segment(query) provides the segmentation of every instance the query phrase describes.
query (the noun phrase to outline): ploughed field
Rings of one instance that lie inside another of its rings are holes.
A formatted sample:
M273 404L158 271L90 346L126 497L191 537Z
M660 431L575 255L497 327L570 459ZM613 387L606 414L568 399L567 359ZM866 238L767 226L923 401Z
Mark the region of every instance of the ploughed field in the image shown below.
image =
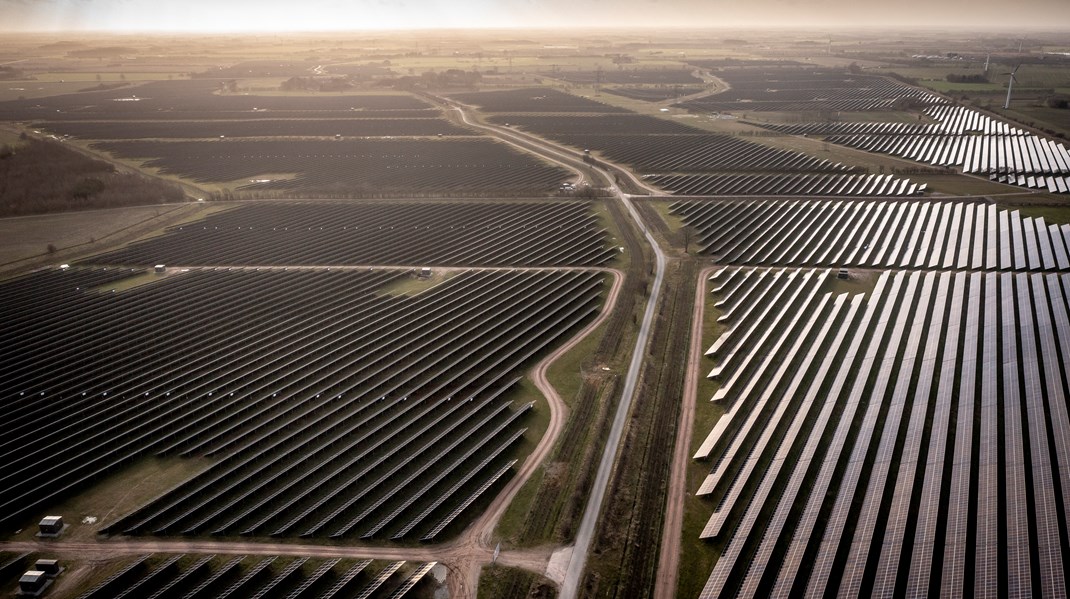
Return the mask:
M206 471L109 527L112 533L303 535L430 540L468 520L481 499L510 470L531 404L514 405L510 391L527 364L592 319L599 310L605 275L598 272L467 271L412 296L389 292L406 274L382 270L192 270L120 291L109 291L141 270L75 267L35 273L0 285L0 342L3 476L0 509L4 524L15 524L144 455L209 456L215 463Z
M616 255L618 249L607 247L607 234L586 202L381 202L358 203L266 203L240 206L193 223L172 227L167 234L128 246L122 249L88 259L86 263L102 265L145 265L164 264L190 266L221 265L323 265L498 266L523 264L529 266L600 266Z

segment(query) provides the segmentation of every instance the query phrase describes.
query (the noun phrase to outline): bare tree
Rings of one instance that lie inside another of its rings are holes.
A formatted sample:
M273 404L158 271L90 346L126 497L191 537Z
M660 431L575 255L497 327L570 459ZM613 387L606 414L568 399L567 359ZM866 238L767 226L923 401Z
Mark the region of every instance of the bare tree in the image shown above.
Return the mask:
M690 225L685 225L681 230L684 248L685 253L690 253L690 244L693 238L696 234L694 227Z

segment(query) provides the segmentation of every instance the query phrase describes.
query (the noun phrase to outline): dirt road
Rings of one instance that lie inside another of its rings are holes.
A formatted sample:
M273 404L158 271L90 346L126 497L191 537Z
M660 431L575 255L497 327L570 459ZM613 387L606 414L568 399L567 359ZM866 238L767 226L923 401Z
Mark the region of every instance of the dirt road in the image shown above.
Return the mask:
M697 397L697 380L703 355L703 341L702 336L707 280L716 267L709 267L700 272L696 292L692 316L691 343L683 401L679 418L667 497L654 599L674 599L677 586L682 528L687 480L687 470Z

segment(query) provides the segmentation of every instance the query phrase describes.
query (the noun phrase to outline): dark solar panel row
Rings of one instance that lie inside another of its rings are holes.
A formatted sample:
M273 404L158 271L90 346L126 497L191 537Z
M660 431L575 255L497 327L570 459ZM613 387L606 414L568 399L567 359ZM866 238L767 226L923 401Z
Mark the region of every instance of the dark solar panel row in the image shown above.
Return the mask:
M806 174L790 175L772 174L656 174L643 176L645 180L675 195L688 196L835 196L858 197L910 197L923 194L927 185L911 183L909 179L895 177L890 175L838 174Z

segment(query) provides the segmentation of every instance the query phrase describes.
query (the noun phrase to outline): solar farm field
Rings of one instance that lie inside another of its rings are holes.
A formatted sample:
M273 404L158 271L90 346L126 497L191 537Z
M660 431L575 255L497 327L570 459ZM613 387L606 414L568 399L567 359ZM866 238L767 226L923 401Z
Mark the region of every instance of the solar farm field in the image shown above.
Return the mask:
M597 83L608 84L678 85L695 84L703 82L699 78L694 76L691 68L682 67L659 69L631 69L625 68L600 71L563 71L542 73L543 76L550 77L578 84L593 84Z
M717 196L728 195L735 196L766 195L900 197L919 195L928 188L900 177L862 174L845 165L799 152L757 143L736 136L707 132L679 122L629 112L625 114L596 114L593 108L585 114L527 114L520 112L505 114L500 111L488 119L492 123L519 128L553 141L590 152L640 173L647 182L675 195ZM481 96L505 92L484 92Z
M168 234L89 259L87 263L102 265L153 265L159 263L188 266L233 265L322 265L499 266L523 264L530 266L602 266L618 252L607 246L607 234L586 202L512 202L429 202L305 203L266 203L243 206L210 216L205 220L172 228Z
M753 112L760 111L867 111L889 109L902 100L926 104L944 103L940 97L879 76L848 73L841 69L827 69L803 67L771 67L728 67L714 73L728 84L730 89L718 94L685 102L679 105L689 110L704 112L739 111Z
M183 121L67 121L38 123L34 127L59 135L84 139L123 140L170 138L202 139L206 138L297 137L470 136L476 132L455 125L439 117L429 118L323 118Z
M63 599L175 598L198 599L213 598L340 599L344 597L362 597L366 599L380 599L423 596L434 588L432 572L438 562L385 561L268 555L162 554L150 553L135 557L109 560L108 565L113 573L99 580L90 578L84 590L50 592L48 596Z
M451 94L450 97L463 103L478 106L482 111L490 113L628 113L627 110L549 88L523 88L512 90Z
M998 210L994 204L963 202L922 202L835 200L780 200L727 202L685 201L674 203L670 209L699 232L697 242L701 252L715 257L722 264L817 266L843 266L873 268L929 268L989 270L1070 270L1070 225L1047 224L1043 218L1022 217L1018 210Z
M514 406L509 393L523 366L596 316L604 289L604 273L588 271L537 272L509 271L465 271L415 295L382 293L405 273L385 270L192 270L121 291L109 291L143 270L76 268L35 273L3 284L0 333L2 452L5 462L0 510L6 525L19 521L139 457L151 455L206 456L214 462L209 469L112 526L112 532L267 534L432 539L467 519L471 507L509 471L530 404Z
M1056 193L1070 193L1070 154L1064 144L1046 139L970 108L962 106L931 106L923 112L936 123L925 125L894 123L832 123L760 124L765 128L792 135L822 135L830 142L874 152L885 153L936 166L957 167L965 173L984 175L1001 182Z
M495 124L515 126L542 135L582 134L593 135L616 134L648 135L659 134L700 134L704 132L684 124L639 114L543 115L515 114L494 116L487 120Z
M293 96L256 95L219 93L225 82L220 80L153 81L140 85L104 91L52 96L30 100L14 100L0 103L0 119L21 121L102 120L188 120L266 118L270 119L311 117L404 118L436 117L440 114L437 109L411 95L394 93L385 94Z
M144 166L197 187L204 195L236 192L248 195L286 195L345 197L389 196L404 193L444 196L465 194L546 195L571 176L570 172L448 121L440 110L414 96L396 93L384 94L285 96L221 93L222 81L196 79L191 81L158 81L134 87L0 103L0 118L33 121L39 130L83 140L94 151Z
M541 161L493 139L364 139L318 140L119 141L94 143L93 147L122 158L143 161L144 165L200 183L249 181L237 186L239 190L366 194L386 194L410 191L440 194L464 190L485 193L548 193L571 175L568 171ZM290 177L270 177L275 173L294 174Z
M815 196L838 197L842 196L861 197L910 197L920 195L927 189L927 184L913 183L908 179L887 175L872 175L845 173L829 174L801 173L790 175L768 174L710 174L646 175L644 179L676 195L691 196Z
M830 293L831 271L724 268L710 279L719 321L728 326L706 350L719 385L712 399L726 409L694 456L709 463L709 474L697 490L714 508L702 534L725 544L700 597L869 595L908 596L1062 596L1066 590L1065 547L1060 534L1067 506L1059 490L1070 484L1070 418L1065 405L1070 370L1070 274L890 271L874 276L873 287L864 293Z
M704 90L704 88L698 87L682 86L660 87L640 87L629 86L625 87L609 87L601 89L604 92L632 99L650 102L659 102L674 99L679 97L698 93Z
M851 170L846 166L797 152L768 147L736 137L717 134L659 135L625 133L610 135L588 135L568 133L546 133L546 136L566 144L598 151L611 160L630 165L644 173L717 172L846 172Z

